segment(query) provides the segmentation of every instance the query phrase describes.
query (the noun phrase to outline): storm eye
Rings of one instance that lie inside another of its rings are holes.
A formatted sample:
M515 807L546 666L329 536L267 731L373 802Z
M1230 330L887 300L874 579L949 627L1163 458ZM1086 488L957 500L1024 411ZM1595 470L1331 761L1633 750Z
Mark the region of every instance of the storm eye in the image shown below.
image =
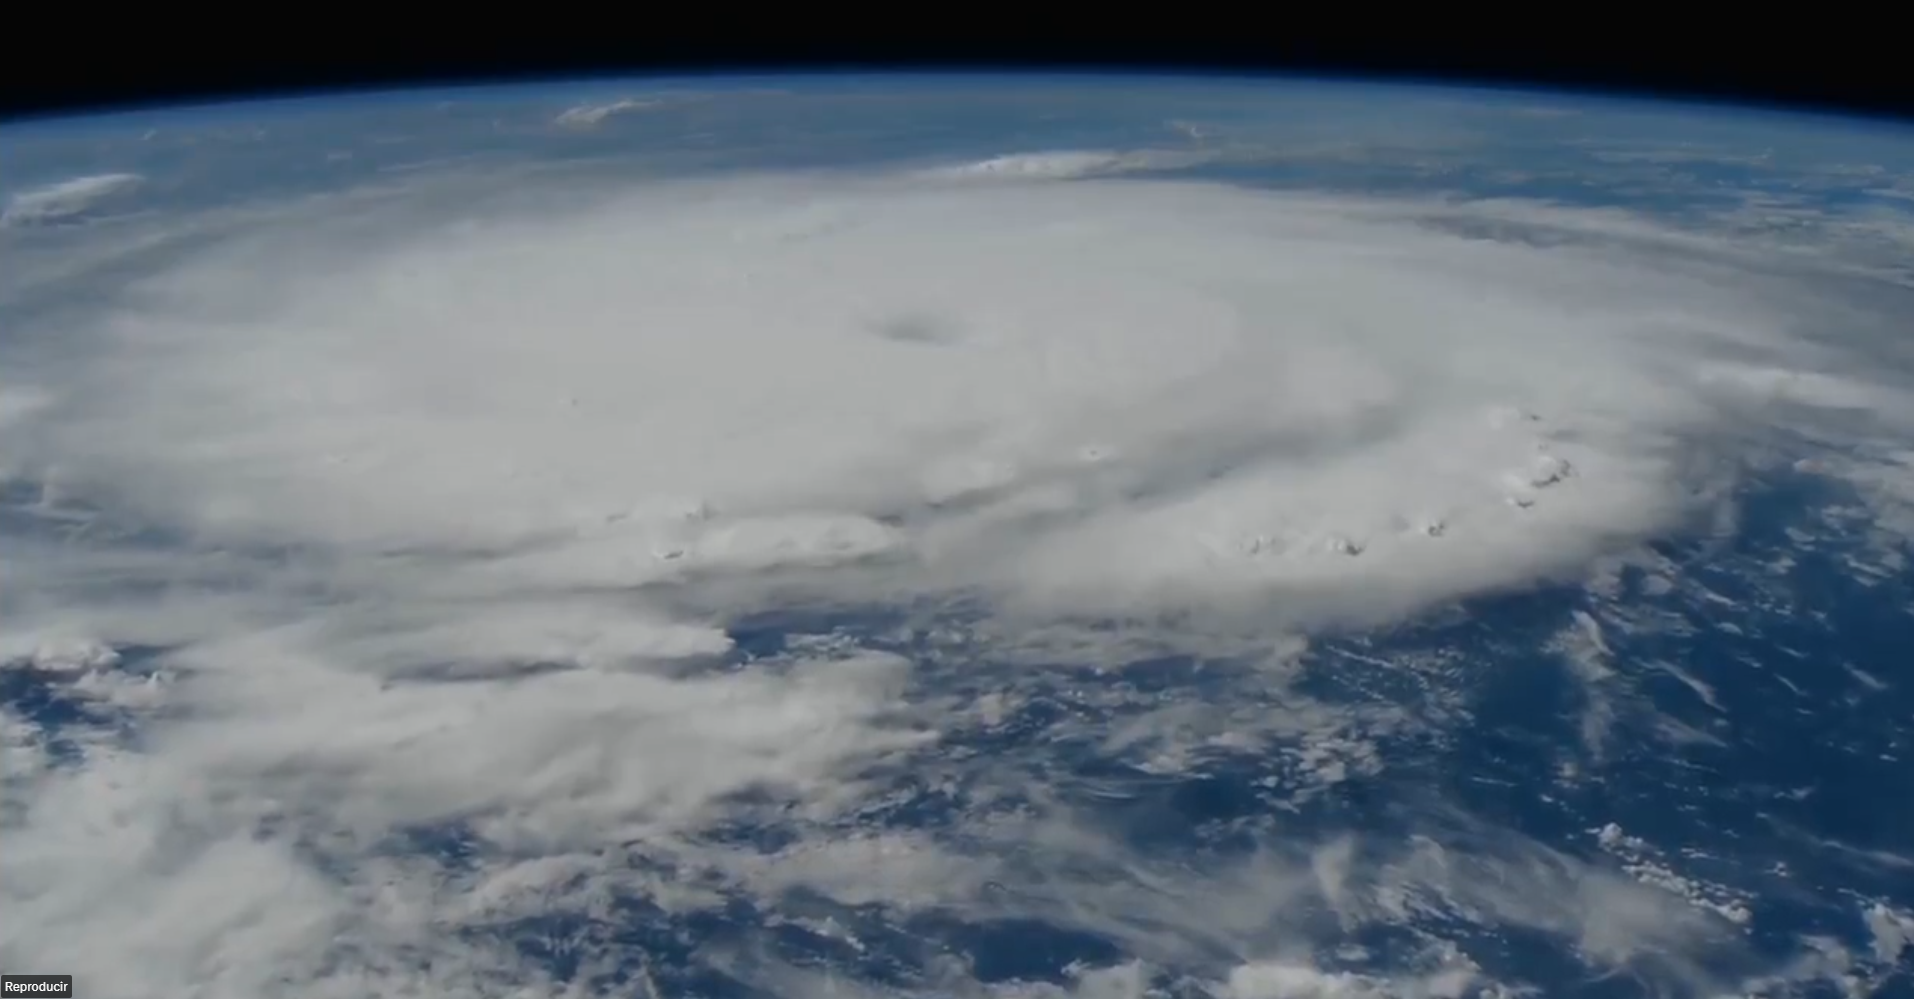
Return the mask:
M874 333L884 339L908 344L943 345L956 343L962 338L956 323L950 320L925 314L910 314L891 317L875 324Z

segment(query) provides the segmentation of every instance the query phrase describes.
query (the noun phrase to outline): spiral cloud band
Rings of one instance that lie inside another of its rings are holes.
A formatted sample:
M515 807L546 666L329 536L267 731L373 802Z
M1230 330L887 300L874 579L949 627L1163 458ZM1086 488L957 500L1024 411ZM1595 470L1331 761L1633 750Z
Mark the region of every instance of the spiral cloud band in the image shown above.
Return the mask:
M1042 168L1083 160L1032 155L965 169L497 184L464 178L457 200L398 185L209 222L94 303L29 312L2 349L0 469L36 523L72 526L59 541L12 531L0 536L8 652L46 669L82 671L128 647L166 649L160 670L99 695L143 719L139 746L101 745L79 770L16 738L7 747L14 798L0 854L0 954L90 970L89 995L549 995L534 964L478 931L544 912L598 912L616 888L676 913L717 905L708 884L648 876L624 851L670 857L756 899L807 891L849 904L1058 922L1118 943L1126 956L1082 971L1074 995L1141 996L1151 967L1196 968L1216 996L1462 996L1483 978L1464 957L1430 951L1418 977L1387 981L1319 970L1285 946L1286 911L1381 920L1391 885L1415 884L1570 940L1589 961L1696 988L1767 974L1722 928L1644 889L1522 842L1353 852L1345 841L1209 872L1162 871L1053 802L975 820L950 837L842 832L884 766L987 717L1007 690L958 704L920 698L910 657L823 640L764 669L734 667L743 623L782 608L963 608L977 658L1023 665L1137 649L1280 659L1316 634L1407 619L1482 594L1568 577L1664 533L1731 517L1738 479L1816 432L1870 447L1914 432L1907 362L1866 335L1884 321L1842 288L1842 265L1618 215L1524 204L1346 197ZM776 853L706 835L758 795L788 803L810 830ZM1906 524L1914 457L1877 448L1878 461L1825 469L1865 489L1885 525ZM709 952L699 959L790 995L856 994L760 954ZM393 837L449 823L466 830L470 862L454 871L391 852ZM987 987L929 958L910 992L982 995ZM1041 885L1005 880L1030 850L1061 859Z

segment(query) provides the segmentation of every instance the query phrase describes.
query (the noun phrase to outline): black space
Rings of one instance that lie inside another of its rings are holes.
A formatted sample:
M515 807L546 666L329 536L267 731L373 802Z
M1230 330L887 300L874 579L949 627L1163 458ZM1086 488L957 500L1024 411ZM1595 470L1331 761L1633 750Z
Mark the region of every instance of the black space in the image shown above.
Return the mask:
M1469 23L1453 18L1357 8L1219 7L1061 8L1043 18L932 7L824 10L771 7L471 7L364 10L291 4L196 20L169 6L144 13L37 4L30 15L9 14L9 58L0 61L0 122L189 104L393 89L512 84L608 77L786 76L818 73L1017 72L1253 77L1276 75L1552 90L1914 120L1914 71L1890 27L1870 27L1800 8L1767 22L1747 10L1652 20L1631 11L1569 7L1493 8L1521 13ZM139 18L166 15L149 27Z

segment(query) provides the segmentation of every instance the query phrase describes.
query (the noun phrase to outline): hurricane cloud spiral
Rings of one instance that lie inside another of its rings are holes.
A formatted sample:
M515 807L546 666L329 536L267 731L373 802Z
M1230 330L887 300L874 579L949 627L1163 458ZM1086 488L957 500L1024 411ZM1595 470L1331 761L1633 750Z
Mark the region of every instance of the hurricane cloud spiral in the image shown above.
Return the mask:
M7 651L42 669L86 670L130 647L166 649L154 672L96 695L143 718L138 745L101 742L83 769L9 739L0 956L91 970L90 995L552 995L523 954L468 931L552 911L601 912L625 892L674 913L708 909L727 891L991 919L1048 919L1118 943L1129 960L1083 970L1070 995L1144 996L1150 967L1193 968L1215 996L1458 996L1489 987L1465 957L1430 950L1415 976L1386 980L1321 969L1290 947L1295 912L1376 921L1430 891L1575 942L1586 959L1697 993L1770 975L1720 920L1533 844L1461 836L1481 847L1327 842L1179 875L1101 833L1069 802L1031 797L932 833L854 831L887 772L964 726L990 725L991 697L928 697L910 656L826 640L755 665L736 658L741 624L790 607L962 610L974 655L1038 677L1059 657L1119 660L1134 650L1281 660L1322 633L1404 621L1472 597L1569 577L1670 531L1730 515L1739 479L1815 432L1861 442L1905 442L1914 425L1907 361L1864 334L1887 324L1841 290L1842 265L1620 215L1522 203L1338 195L1007 166L947 167L638 180L457 177L461 198L433 198L430 176L216 221L88 306L23 313L0 353L0 473L63 538L0 535ZM700 958L781 995L855 994L741 945ZM774 848L709 835L729 817L770 807L809 830ZM395 837L450 824L465 830L469 860L455 869L394 852ZM1914 500L1906 451L1851 470L1888 511ZM1053 995L981 984L929 956L908 992ZM1237 735L1323 724L1319 752L1335 755L1342 721L1246 720ZM981 769L964 776L980 800L1017 788L1018 774ZM637 852L706 873L665 878L620 859ZM1207 723L1167 716L1140 720L1149 734Z

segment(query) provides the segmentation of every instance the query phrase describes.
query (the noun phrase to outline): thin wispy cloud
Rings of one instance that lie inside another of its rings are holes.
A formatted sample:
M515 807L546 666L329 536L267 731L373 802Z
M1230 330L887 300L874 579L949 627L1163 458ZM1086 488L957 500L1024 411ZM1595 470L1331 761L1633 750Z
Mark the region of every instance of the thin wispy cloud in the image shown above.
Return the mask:
M596 127L613 117L651 110L663 106L665 102L660 99L625 98L601 103L583 104L566 109L552 120L559 126L580 129L588 129Z
M94 209L113 204L144 184L145 178L135 173L106 173L79 177L19 191L7 199L4 209L0 209L0 227L48 225L76 221Z

